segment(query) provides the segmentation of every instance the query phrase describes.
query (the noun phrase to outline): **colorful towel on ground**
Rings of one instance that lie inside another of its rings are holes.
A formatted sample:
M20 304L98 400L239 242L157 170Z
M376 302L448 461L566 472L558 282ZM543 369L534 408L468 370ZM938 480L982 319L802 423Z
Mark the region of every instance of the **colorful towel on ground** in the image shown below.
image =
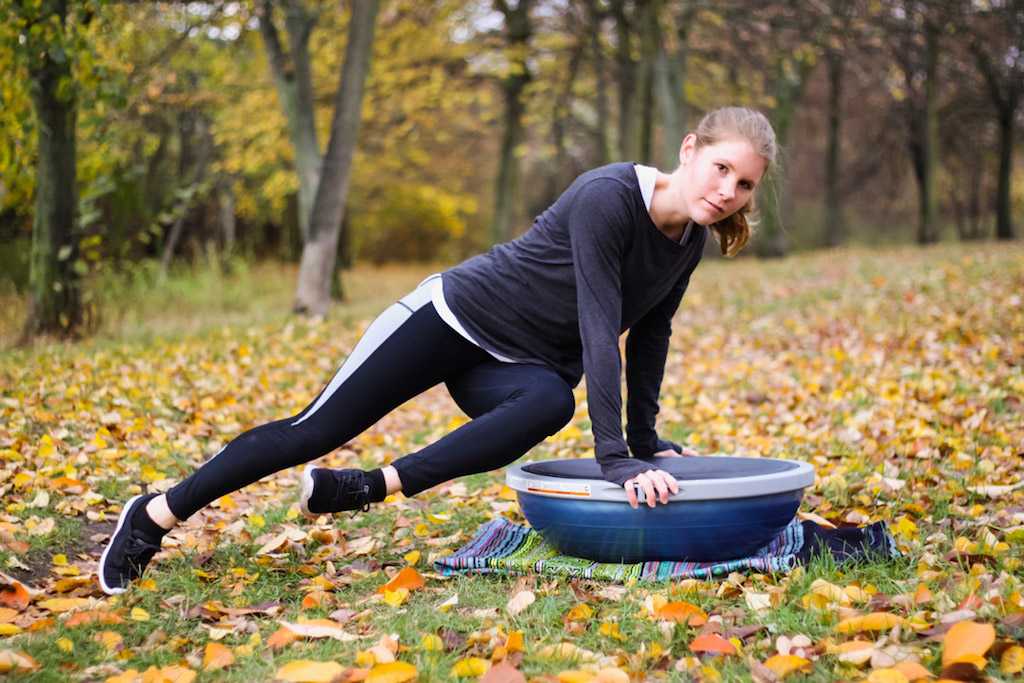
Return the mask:
M892 558L899 555L891 536L882 522L862 529L827 530L812 523L793 520L763 548L749 557L721 562L652 561L633 564L599 563L584 559L561 555L534 530L500 517L483 524L471 541L451 555L435 560L435 568L444 575L479 573L538 574L626 582L631 580L650 581L690 578L705 579L745 570L767 573L785 573L797 565L808 560L812 552L829 552L839 561L861 558L878 553Z

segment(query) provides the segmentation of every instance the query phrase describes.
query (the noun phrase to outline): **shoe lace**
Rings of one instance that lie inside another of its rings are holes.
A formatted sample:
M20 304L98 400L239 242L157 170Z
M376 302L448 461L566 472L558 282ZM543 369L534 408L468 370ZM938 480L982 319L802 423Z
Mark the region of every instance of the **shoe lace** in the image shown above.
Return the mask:
M154 554L160 550L161 546L137 535L133 534L126 540L125 549L126 564L140 575Z
M339 503L338 507L341 507L340 502L354 501L358 507L354 512L368 512L370 508L369 493L369 485L366 484L361 472L345 472L341 474L340 486L339 484L336 496Z

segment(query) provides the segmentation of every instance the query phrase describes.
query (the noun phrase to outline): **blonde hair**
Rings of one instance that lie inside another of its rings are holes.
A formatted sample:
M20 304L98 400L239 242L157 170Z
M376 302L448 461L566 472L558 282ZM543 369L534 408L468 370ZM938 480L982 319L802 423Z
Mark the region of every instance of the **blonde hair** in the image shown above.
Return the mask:
M743 107L724 107L707 113L701 120L695 131L697 149L731 139L741 138L750 143L756 153L767 161L766 176L777 162L778 153L775 133L769 121L761 112ZM723 220L709 226L719 243L722 255L732 257L739 253L747 244L757 223L755 195L736 212Z

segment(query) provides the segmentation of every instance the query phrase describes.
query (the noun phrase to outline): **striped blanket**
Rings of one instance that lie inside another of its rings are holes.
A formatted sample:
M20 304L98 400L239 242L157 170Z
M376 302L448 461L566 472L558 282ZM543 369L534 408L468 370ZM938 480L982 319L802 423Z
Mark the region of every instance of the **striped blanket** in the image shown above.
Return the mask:
M686 578L707 578L724 575L737 570L750 570L767 573L785 573L798 564L798 554L804 545L804 529L796 518L763 548L749 557L727 561L711 563L660 561L626 564L600 563L559 554L531 527L518 525L500 516L482 525L472 540L451 555L435 560L435 569L444 575L467 573L499 573L520 574L533 573L555 576L578 577L620 582L633 580L652 581Z

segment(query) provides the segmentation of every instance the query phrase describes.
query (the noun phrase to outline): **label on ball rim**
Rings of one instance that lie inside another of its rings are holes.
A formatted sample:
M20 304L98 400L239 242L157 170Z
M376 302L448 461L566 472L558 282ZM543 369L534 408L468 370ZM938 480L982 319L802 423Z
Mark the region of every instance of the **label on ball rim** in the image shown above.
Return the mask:
M530 493L534 493L580 497L591 497L591 485L582 483L545 481L528 480L526 490Z

